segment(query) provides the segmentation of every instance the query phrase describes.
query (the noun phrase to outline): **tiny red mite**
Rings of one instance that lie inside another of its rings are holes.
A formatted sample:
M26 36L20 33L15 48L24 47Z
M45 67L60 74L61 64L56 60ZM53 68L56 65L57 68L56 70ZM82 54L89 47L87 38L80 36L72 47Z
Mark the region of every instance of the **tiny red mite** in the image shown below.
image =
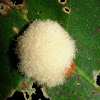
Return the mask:
M20 87L25 88L27 87L28 83L27 81L23 81L25 82L21 82L19 85Z
M66 68L65 70L64 77L67 78L65 77L70 76L75 69L75 64L73 63L72 62L70 68Z

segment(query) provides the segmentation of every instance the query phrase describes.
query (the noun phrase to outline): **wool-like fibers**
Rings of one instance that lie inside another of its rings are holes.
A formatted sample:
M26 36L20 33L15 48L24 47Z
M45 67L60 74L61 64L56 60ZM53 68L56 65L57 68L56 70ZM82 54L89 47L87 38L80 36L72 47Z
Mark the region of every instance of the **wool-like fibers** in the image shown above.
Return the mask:
M73 39L69 36L68 32L67 32L59 25L57 21L53 21L48 19L49 20L36 20L32 23L29 26L23 34L24 35L19 36L17 40L18 42L16 48L16 53L17 53L20 60L20 61L18 64L18 68L21 73L37 82L41 85L45 85L49 87L53 87L57 85L62 84L65 79L64 77L64 73L66 68L69 68L75 57L75 43Z

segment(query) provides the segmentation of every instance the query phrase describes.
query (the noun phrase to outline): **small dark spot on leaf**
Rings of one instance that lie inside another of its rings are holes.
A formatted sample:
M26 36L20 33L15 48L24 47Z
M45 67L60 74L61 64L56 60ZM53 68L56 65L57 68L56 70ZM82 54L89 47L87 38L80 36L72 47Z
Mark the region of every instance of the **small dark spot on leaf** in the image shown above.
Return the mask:
M94 51L93 54L94 55L95 55Z
M82 50L84 49L80 46L81 47L77 47L78 51Z
M75 93L75 90L71 90L71 94Z
M33 8L33 10L32 8L33 12L37 12L37 10Z
M86 96L86 100L90 99L88 98L90 97Z
M64 93L65 95L69 93L70 92L66 91Z
M65 86L62 86L62 89L65 89ZM59 88L55 89L58 90L58 89Z
M96 90L93 90L91 93L92 95L96 94Z
M99 32L100 32L100 26L96 28L92 33L95 34Z
M66 82L67 83L71 82L67 79Z
M81 93L76 93L80 96L81 96Z
M85 91L88 91L89 90L87 86L86 85L81 83L80 85L84 88Z
M78 81L80 77L80 75L77 75L76 78Z
M39 11L39 14L42 14L43 12L44 11Z
M56 94L58 97L62 95L62 92L57 92Z
M91 48L92 52L94 49L95 48Z
M69 94L68 96L68 100L70 100L71 96Z
M63 28L63 23L61 23L60 24Z
M99 64L100 64L100 60L97 60L96 63Z
M32 17L32 14L31 14L28 16Z
M78 87L77 86L75 90L78 90L80 88Z
M100 93L96 94L99 95L100 95Z
M96 95L94 96L95 100L96 100L97 96Z

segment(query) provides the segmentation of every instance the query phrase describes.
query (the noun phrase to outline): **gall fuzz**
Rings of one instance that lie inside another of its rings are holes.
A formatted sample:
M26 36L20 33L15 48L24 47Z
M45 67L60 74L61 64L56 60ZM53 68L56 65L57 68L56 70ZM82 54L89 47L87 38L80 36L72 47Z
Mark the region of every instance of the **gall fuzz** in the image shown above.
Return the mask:
M22 36L19 36L17 40L18 42L17 46L16 47L16 53L17 53L20 60L19 65L18 63L18 68L21 73L37 82L41 85L44 85L48 87L53 87L55 86L63 83L65 79L64 74L66 69L70 68L72 62L75 57L75 45L74 40L72 40L68 33L55 21L47 20L35 20L34 22L30 24L26 31L24 32Z

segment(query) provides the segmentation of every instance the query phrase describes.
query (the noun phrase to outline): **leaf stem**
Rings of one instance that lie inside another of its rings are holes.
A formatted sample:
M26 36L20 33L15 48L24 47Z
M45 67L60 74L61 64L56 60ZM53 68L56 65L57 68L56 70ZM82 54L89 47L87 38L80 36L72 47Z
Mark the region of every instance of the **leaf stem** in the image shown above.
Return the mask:
M15 11L28 23L30 23L29 18L28 20L27 15L20 12L16 10Z
M20 12L16 9L11 6L6 0L4 0L5 3L9 5L12 9L13 10L17 12L27 23L30 23L29 18L28 20L27 15Z
M76 70L75 68L76 73L83 77L85 80L97 89L100 90L100 89L97 88L97 87L91 79L80 69L76 67Z

